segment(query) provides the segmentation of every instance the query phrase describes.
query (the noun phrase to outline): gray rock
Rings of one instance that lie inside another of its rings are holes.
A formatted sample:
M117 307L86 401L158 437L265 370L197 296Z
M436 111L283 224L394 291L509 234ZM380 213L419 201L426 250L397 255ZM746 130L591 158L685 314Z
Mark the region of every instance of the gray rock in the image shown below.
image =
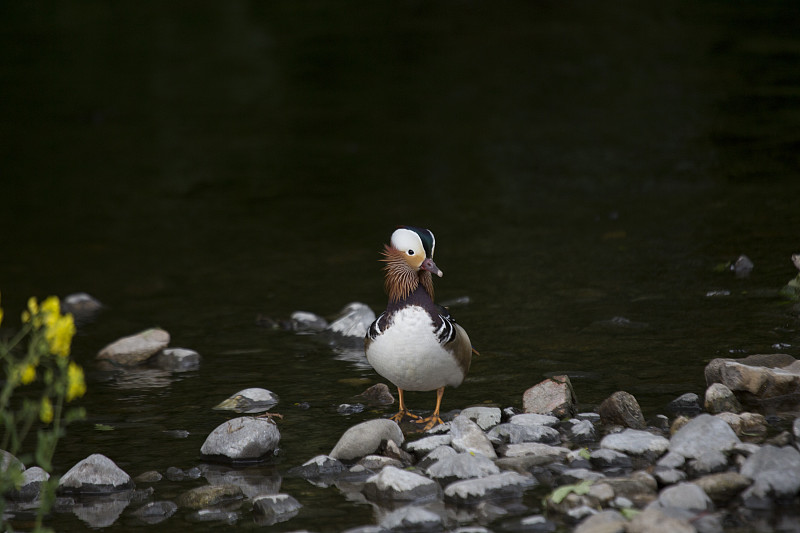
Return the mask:
M728 387L721 383L712 383L705 392L705 399L704 403L706 411L712 414L722 413L723 412L740 413L742 410L742 406L733 393Z
M168 501L156 501L152 502L149 502L132 513L135 517L144 522L151 525L160 523L172 516L174 514L178 507L174 502Z
M547 444L556 444L560 443L560 435L558 431L550 427L539 425L520 425L512 423L504 423L494 427L488 432L487 436L492 443L496 445L505 444L516 444L526 442L539 442Z
M395 510L389 513L381 520L380 524L384 531L411 531L415 532L438 531L443 531L443 520L441 516L425 508L416 506L407 506Z
M707 384L722 383L735 393L739 399L748 402L759 402L768 401L777 407L792 409L800 405L800 363L788 354L758 354L739 359L714 359L706 366L705 373Z
M376 472L381 470L387 466L391 466L402 469L404 465L399 459L378 455L368 455L361 459L356 465L362 467L369 471Z
M212 522L234 526L239 519L239 513L235 511L229 511L222 508L212 508L208 509L200 509L186 515L187 522Z
M700 453L699 456L689 462L690 471L696 476L700 476L726 470L728 461L727 455L717 450L710 449Z
M656 504L663 508L675 508L698 512L709 511L715 509L712 501L702 488L695 484L683 482L666 488L660 492Z
M593 442L597 440L597 432L592 422L588 420L570 419L565 424L568 439L574 443L582 443Z
M42 484L48 480L50 476L47 472L38 466L34 466L23 471L22 475L23 477L19 490L10 494L11 499L28 502L36 500L40 497L41 493Z
M523 404L524 412L550 415L560 418L573 415L576 398L569 377L565 375L551 377L528 389L523 395Z
M558 459L563 459L569 454L570 450L564 447L558 447L540 443L523 443L508 445L503 448L505 457L535 456L544 457L550 457Z
M239 486L231 484L221 484L217 485L207 485L191 489L178 496L176 503L181 507L196 510L208 508L228 502L239 500L243 499L243 492Z
M620 512L613 510L605 510L589 516L582 521L574 530L574 533L624 533L626 529L626 520Z
M455 456L459 453L449 446L441 446L432 450L427 454L417 463L417 468L426 469L436 462L447 457Z
M750 258L743 254L739 256L731 266L731 269L734 273L737 278L744 278L748 277L754 268L754 264Z
M112 460L101 454L93 454L79 462L63 475L59 481L58 490L62 492L97 493L108 493L129 490L134 486L130 476L116 465Z
M362 490L365 496L372 500L409 501L438 497L441 491L439 485L434 481L422 475L396 468L388 465L379 473L367 479Z
M669 516L660 508L653 507L645 510L633 517L627 528L627 533L697 533L696 529L686 520Z
M632 460L627 454L608 448L600 448L590 452L590 461L593 467L601 470L612 469L632 469Z
M457 504L468 504L487 499L520 497L524 489L535 485L536 481L531 477L508 471L481 478L459 481L452 483L446 487L444 493L445 499Z
M382 442L391 440L400 446L404 440L402 431L396 422L388 419L375 419L363 422L348 429L340 438L329 455L333 458L344 461L354 460L376 452L381 446Z
M800 451L790 446L780 448L769 445L765 445L747 459L740 470L741 475L753 480L753 486L749 488L743 496L782 498L793 498L800 490Z
M534 413L524 413L522 414L513 415L509 420L510 423L525 426L541 426L554 427L558 425L559 419L554 416Z
M227 421L221 424L210 433L201 447L201 454L208 456L221 456L235 461L260 459L276 450L280 441L280 433L275 423L266 418L246 417L239 417Z
M657 461L657 465L661 467L672 468L680 468L684 466L686 462L686 458L680 454L672 452L668 452L668 453L664 455Z
M766 420L764 416L760 414L747 412L738 414L730 412L721 412L715 416L725 421L738 436L746 436L750 437L757 436L763 436L767 433L768 429Z
M634 396L624 391L619 391L614 393L608 398L601 403L598 409L602 422L611 425L621 425L630 428L642 430L646 427L645 421L640 407Z
M97 355L97 359L106 360L118 365L131 366L142 363L169 345L170 335L165 330L158 328L152 328L130 336L122 338L104 347Z
M495 459L497 456L492 444L489 440L486 435L475 422L464 416L458 415L451 423L451 445L456 451L481 454L491 459Z
M700 413L702 409L698 395L694 393L686 393L671 401L667 406L670 411L678 415L695 416Z
M388 386L384 383L378 383L366 389L360 396L369 403L375 405L389 405L394 404L395 400Z
M730 501L751 484L750 480L737 472L721 472L723 473L710 474L694 480L693 483L699 486L714 502L722 504Z
M253 511L257 517L257 522L261 525L272 525L277 523L286 521L298 514L302 506L293 496L286 494L276 494L272 495L262 495L253 499Z
M134 480L137 483L154 483L162 480L162 476L158 471L150 470L152 471L147 471L137 476Z
M279 397L271 391L261 388L248 388L239 391L232 395L215 406L213 409L218 410L226 410L246 414L259 413L267 411L279 402Z
M315 333L323 331L328 327L328 322L322 317L313 313L304 311L296 311L291 314L291 324L292 330L301 333Z
M337 409L337 413L343 415L351 415L360 413L365 410L365 406L359 403L355 404L340 404Z
M25 467L21 461L16 457L12 454L4 450L0 450L0 471L5 472L10 466L16 469L21 472L25 470Z
M358 302L354 302L345 306L340 312L337 318L326 327L331 332L347 337L354 337L360 339L364 338L370 325L377 317L370 307L365 304Z
M636 472L629 477L615 478L606 478L602 482L611 486L616 496L626 498L632 501L633 505L640 508L643 507L656 499L657 481L651 476L640 472Z
M792 433L795 439L795 442L800 442L800 417L799 417L794 420L792 427Z
M663 437L652 434L646 431L631 429L627 429L619 433L608 435L602 439L600 444L601 448L606 448L631 455L642 456L656 458L665 453L670 446L670 441Z
M243 469L220 464L213 464L209 465L205 465L203 475L211 485L220 485L227 486L234 485L239 487L245 498L252 498L259 495L272 494L278 493L281 485L281 476L276 473L272 475L266 475L263 471L259 473L258 469Z
M95 316L103 307L101 302L89 294L84 292L69 294L61 300L61 310L62 314L72 314L76 323L80 324L89 320Z
M466 453L461 453L444 457L434 463L426 470L426 474L433 479L438 481L445 485L454 481L479 477L484 477L488 475L500 473L500 469L496 466L492 460L482 455Z
M741 442L729 425L717 417L707 414L701 414L687 423L672 436L669 445L670 452L679 454L686 458L695 458L710 450L715 450L719 452L725 452L731 450Z
M485 431L500 423L502 414L500 408L492 407L474 406L476 407L469 407L461 411L460 415L464 416L475 422L481 429Z
M405 448L407 451L419 457L427 454L437 448L450 445L452 438L449 434L443 435L434 435L421 438L415 441L406 442Z
M517 519L507 521L503 522L504 530L522 533L554 533L557 529L557 525L553 522L540 514L527 516ZM489 530L481 531L476 531L473 533L492 533ZM478 526L473 527L478 528Z
M196 370L199 368L201 360L200 354L193 350L182 348L167 348L158 353L155 359L156 364L160 368L176 372L182 372Z
M653 476L656 478L660 485L664 486L673 485L682 481L686 480L687 476L686 473L681 470L661 466L657 466L652 472Z

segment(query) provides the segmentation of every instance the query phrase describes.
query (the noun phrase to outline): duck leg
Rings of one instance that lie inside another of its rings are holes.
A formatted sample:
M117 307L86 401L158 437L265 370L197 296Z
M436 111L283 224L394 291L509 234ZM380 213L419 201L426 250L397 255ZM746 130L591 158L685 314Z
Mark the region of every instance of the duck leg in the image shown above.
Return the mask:
M389 418L397 423L401 422L403 418L408 417L417 420L421 419L419 416L412 413L407 409L404 403L403 393L402 389L398 388L399 404L399 412Z
M421 424L425 424L422 429L425 431L430 429L439 424L442 424L443 422L439 415L440 411L441 402L443 397L445 387L440 387L442 388L437 389L437 397L435 409L431 416L423 419L417 420L416 423Z

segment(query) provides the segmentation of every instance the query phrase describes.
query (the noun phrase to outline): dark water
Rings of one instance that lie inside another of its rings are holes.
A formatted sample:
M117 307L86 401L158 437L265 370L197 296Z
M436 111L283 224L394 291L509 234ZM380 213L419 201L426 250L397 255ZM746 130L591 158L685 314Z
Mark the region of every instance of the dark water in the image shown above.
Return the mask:
M378 254L396 224L423 225L437 233L438 299L470 298L452 309L480 352L463 387L445 394L445 410L478 404L520 407L522 391L550 374L569 373L583 408L590 409L617 389L634 393L648 416L666 412L665 404L682 393L704 391L703 367L712 357L763 352L800 353L797 315L776 293L795 273L788 256L800 250L800 8L794 2L514 3L230 2L4 2L0 7L0 289L8 324L29 296L88 291L108 306L98 320L81 328L72 351L88 372L87 421L71 427L56 457L60 473L90 453L105 453L129 473L197 466L202 441L226 416L209 408L242 387L263 386L280 394L282 452L275 462L257 468L306 506L283 529L339 530L376 521L371 507L349 503L341 493L282 476L285 470L331 448L345 428L386 411L340 416L335 409L379 379L371 370L342 360L320 339L256 327L257 313L283 318L299 308L331 316L349 301L364 301L378 311L385 304ZM173 345L195 349L204 356L200 371L173 375L147 370L108 374L93 359L102 345L155 324L170 331ZM713 268L746 253L756 265L751 278L741 280ZM173 498L193 482L156 484L156 498ZM71 514L60 514L58 530L79 530L86 526ZM432 409L433 394L409 395L411 408ZM188 526L181 511L158 528L178 530ZM110 530L135 528L129 508ZM606 324L617 316L646 326L622 329ZM190 437L177 440L169 430L187 430ZM213 524L191 524L193 530L215 529ZM253 527L246 515L238 526Z

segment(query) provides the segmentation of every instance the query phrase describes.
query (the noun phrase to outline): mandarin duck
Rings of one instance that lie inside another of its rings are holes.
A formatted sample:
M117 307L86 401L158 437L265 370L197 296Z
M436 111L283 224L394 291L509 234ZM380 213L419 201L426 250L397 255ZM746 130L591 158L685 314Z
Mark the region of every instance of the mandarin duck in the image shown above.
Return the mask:
M377 373L390 381L398 388L399 410L391 419L399 422L407 416L428 430L441 422L440 409L445 386L456 387L462 383L469 369L473 350L467 333L450 315L446 309L434 303L433 274L441 277L443 273L434 262L435 237L430 230L403 225L393 232L389 245L385 245L382 260L385 264L385 289L388 294L387 309L371 324L365 337L365 350L367 359ZM433 391L437 392L435 410L431 416L422 418L409 412L404 402L403 391Z

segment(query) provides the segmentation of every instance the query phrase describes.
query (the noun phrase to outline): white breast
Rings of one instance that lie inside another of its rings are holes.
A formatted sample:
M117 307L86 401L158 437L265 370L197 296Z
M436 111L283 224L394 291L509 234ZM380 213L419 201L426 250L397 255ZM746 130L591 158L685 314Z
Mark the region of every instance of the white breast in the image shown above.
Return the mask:
M452 355L443 348L434 334L433 323L430 316L422 307L410 306L395 313L392 322L369 346L366 357L377 373L389 380L399 388L411 391L431 391L447 385L458 386L464 380L463 372Z

